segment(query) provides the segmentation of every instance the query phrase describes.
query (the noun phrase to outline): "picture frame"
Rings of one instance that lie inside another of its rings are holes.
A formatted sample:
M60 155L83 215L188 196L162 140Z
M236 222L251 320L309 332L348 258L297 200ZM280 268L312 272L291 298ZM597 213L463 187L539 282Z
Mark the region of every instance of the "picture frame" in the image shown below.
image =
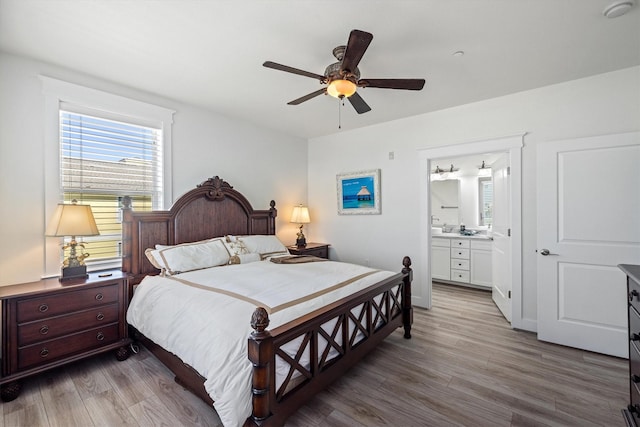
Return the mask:
M338 215L381 214L380 170L380 169L371 170L349 173L337 174L337 193Z

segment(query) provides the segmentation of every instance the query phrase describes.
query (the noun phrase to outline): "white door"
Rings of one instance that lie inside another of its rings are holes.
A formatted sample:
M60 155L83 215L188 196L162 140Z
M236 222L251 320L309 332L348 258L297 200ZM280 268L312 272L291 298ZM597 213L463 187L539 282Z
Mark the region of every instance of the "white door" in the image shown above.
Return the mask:
M508 160L507 154L503 154L491 165L493 188L493 219L492 230L493 240L492 263L492 299L507 320L511 323L511 291L512 287L510 258L511 252L510 229L510 180Z
M621 263L640 264L640 133L627 133L544 143L538 145L537 156L537 237L538 337L542 340L621 357L628 357L626 281L624 275L616 266Z

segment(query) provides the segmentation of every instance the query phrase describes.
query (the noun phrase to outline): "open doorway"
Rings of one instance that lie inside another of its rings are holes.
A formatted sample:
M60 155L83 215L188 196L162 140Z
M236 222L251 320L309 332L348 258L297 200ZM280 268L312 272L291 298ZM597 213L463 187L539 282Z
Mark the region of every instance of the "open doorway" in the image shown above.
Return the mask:
M500 188L501 192L508 197L502 219L508 226L501 230L504 258L497 264L509 266L491 279L492 297L495 291L492 285L500 280L511 288L495 293L508 299L508 306L502 301L496 303L505 313L505 317L512 322L512 327L520 328L522 317L521 297L522 291L521 268L521 150L524 134L503 138L445 146L420 151L420 183L426 194L420 204L421 214L421 258L427 267L420 283L425 287L429 308L431 304L431 287L434 271L431 261L435 255L433 251L434 236L438 235L438 227L432 228L432 218L440 218L432 211L431 194L431 176L438 166L443 170L448 168L451 173L451 159L456 159L461 166L464 158L478 168L482 161L481 157L492 153L505 159L504 173L509 175L508 186ZM460 214L454 228L458 233L462 223L486 233L490 231L488 225L482 225L480 208L479 193L474 200L458 207ZM494 239L492 249L495 244L496 228L495 205L491 222L491 234ZM494 261L491 253L491 271L493 276ZM448 159L450 163L446 165L438 163ZM481 186L476 178L475 185ZM442 213L442 206L448 206L443 203L440 207ZM462 270L462 279L466 279ZM485 257L484 266L488 265Z
M430 178L431 239L430 257L432 281L447 285L476 288L491 292L492 299L507 320L511 322L511 302L510 259L508 255L509 241L509 172L508 154L504 153L487 153L447 158L432 159Z

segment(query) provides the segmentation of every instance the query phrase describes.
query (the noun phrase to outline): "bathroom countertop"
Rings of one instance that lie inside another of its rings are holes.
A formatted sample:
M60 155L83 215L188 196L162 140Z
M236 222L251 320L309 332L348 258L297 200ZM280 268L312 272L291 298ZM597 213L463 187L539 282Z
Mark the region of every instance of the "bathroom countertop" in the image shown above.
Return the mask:
M432 234L432 238L447 238L451 239L456 238L479 240L493 240L492 237L485 234L468 235L464 235L457 233L442 233L440 234Z

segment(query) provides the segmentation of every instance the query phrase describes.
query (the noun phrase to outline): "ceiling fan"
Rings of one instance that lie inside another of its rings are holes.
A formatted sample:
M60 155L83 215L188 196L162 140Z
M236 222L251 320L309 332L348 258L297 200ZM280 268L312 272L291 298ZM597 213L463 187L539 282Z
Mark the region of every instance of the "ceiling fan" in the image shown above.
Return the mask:
M289 102L288 105L297 105L322 94L327 94L340 99L347 98L356 111L360 114L370 111L370 107L356 91L358 87L364 88L368 87L375 88L415 90L421 90L425 83L425 79L360 79L360 72L357 67L374 36L370 33L355 29L351 32L346 46L339 46L333 49L333 54L338 61L325 68L324 75L313 73L269 61L263 63L264 67L287 72L316 79L322 84L326 84L328 86Z

